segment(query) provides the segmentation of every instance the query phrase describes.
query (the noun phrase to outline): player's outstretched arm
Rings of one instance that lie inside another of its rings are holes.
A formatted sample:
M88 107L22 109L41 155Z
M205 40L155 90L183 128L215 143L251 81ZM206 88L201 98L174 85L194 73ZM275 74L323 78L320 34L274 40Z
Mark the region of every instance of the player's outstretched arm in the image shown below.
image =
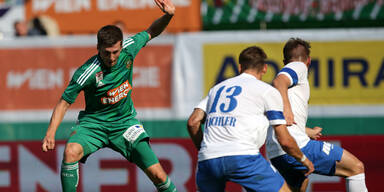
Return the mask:
M156 4L165 14L161 17L153 22L151 26L146 30L150 36L149 39L152 39L161 34L167 26L172 18L175 12L175 7L172 2L171 0L154 0Z
M317 127L317 126L312 128L306 127L306 131L305 129L307 135L312 139L315 140L319 139L322 135L321 130L322 132L322 128L321 127Z
M297 123L294 121L294 116L292 111L290 102L288 96L288 89L290 85L290 80L287 76L283 75L278 75L273 81L273 86L279 91L281 95L283 100L283 104L284 108L283 113L288 126L292 126L290 125L295 124Z
M308 169L305 175L307 176L313 172L314 171L314 167L311 161L308 159L306 157L301 151L296 142L293 138L289 133L286 127L286 125L282 124L281 125L277 125L273 126L275 130L276 136L277 139L281 146L283 150L300 162Z
M206 116L206 114L202 109L196 108L195 108L193 112L190 116L188 120L187 125L188 131L191 138L194 143L194 144L198 151L200 148L201 142L203 138L203 133L201 128L201 124L203 124L205 120Z
M55 137L56 131L64 116L67 110L70 106L71 104L62 99L60 99L53 111L49 125L45 136L43 140L42 149L45 153L46 152L49 150L53 150L55 147Z

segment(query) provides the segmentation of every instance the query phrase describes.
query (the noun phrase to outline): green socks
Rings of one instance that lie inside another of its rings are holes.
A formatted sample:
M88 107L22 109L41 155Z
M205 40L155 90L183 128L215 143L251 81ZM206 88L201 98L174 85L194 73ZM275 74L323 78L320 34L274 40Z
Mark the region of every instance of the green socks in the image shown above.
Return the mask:
M158 184L155 184L156 187L159 192L177 192L177 190L175 186L171 180L167 177L166 181L162 183Z
M77 184L78 186L79 174L79 166L78 162L70 163L68 163L62 162L61 171L61 178L62 188L63 192L76 192Z
M76 192L77 184L78 186L79 174L79 166L78 162L70 163L68 163L62 162L61 171L61 178L62 188L63 192ZM167 177L166 181L162 183L158 184L154 184L159 192L177 192L176 188L172 181Z

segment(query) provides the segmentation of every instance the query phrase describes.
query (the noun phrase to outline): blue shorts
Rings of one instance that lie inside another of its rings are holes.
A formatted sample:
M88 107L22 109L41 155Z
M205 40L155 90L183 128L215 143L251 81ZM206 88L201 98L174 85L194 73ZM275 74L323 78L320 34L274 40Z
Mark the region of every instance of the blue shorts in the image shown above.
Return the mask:
M200 192L223 192L225 189L226 182L229 181L240 184L243 187L249 192L257 191L258 192L278 192L284 183L282 176L275 170L271 166L261 155L239 155L237 156L228 156L205 160L198 163L197 179L196 180Z
M336 161L340 161L343 153L343 148L323 141L310 140L306 146L301 149L302 151L313 164L315 169L314 173L322 175L333 176L335 172ZM289 155L285 154L272 159L271 158L271 162L284 178L289 185L296 188L300 188L302 183L307 177L303 175L307 169L299 162Z

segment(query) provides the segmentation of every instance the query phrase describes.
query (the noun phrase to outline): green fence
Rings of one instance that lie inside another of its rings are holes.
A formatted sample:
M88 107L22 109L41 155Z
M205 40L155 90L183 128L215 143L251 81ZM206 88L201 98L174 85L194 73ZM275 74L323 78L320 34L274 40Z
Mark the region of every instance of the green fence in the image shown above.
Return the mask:
M314 0L310 1L306 0L252 0L202 0L202 17L204 30L225 30L248 29L281 29L304 28L317 28L374 27L384 27L384 5L382 1L371 1L341 0L337 1L323 0Z
M310 118L308 121L308 127L319 126L323 127L323 135L361 135L384 134L384 127L381 126L384 124L384 117L347 117L343 118ZM46 129L48 125L48 122L33 122L29 123L0 123L0 141L31 140L42 140L45 134ZM186 120L162 120L160 121L143 121L143 124L149 135L154 138L188 138L188 133L186 127ZM66 140L71 132L71 128L74 124L74 122L63 122L59 128L56 135L56 140Z

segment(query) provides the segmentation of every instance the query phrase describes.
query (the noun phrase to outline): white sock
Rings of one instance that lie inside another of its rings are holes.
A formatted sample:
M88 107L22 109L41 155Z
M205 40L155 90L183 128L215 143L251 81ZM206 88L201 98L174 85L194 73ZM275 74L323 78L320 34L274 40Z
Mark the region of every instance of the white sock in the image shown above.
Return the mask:
M349 192L368 192L368 189L366 188L365 179L365 175L366 174L363 173L359 174L352 176L346 178L346 191Z

